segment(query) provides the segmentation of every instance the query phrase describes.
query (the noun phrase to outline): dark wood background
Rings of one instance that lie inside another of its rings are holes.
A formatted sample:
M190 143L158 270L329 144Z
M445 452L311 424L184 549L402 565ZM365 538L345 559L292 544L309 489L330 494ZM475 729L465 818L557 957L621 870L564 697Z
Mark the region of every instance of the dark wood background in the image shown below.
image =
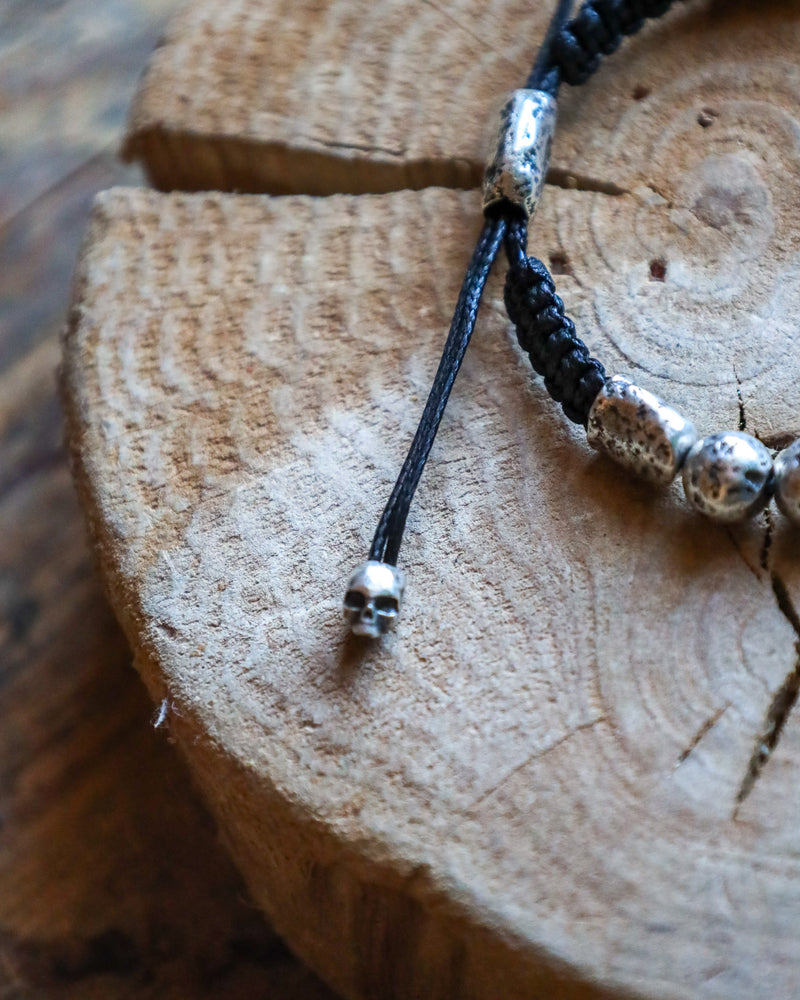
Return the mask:
M154 710L130 664L130 653L100 590L68 471L56 385L59 331L68 305L72 270L94 192L113 184L142 184L140 173L119 163L116 154L130 96L145 62L177 0L3 0L0 15L0 998L279 998L283 1000L332 1000L331 994L289 954L249 901L241 882L217 842L216 832L164 730L154 728Z

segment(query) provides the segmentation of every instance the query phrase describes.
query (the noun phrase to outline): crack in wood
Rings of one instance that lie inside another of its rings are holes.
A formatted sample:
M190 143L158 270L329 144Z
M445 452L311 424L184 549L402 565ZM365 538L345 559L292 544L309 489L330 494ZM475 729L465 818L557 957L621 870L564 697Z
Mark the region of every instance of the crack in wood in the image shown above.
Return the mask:
M733 366L734 375L737 383L736 392L738 403L739 416L738 431L743 432L747 430L747 424L745 406L741 388L741 381L738 375L735 364Z
M702 724L695 735L687 746L681 753L676 762L676 768L685 762L699 744L714 727L730 707L730 702L726 702Z
M630 194L629 189L622 187L611 181L606 181L586 175L577 174L565 169L551 166L547 174L546 183L563 189L599 193L612 197L618 197Z
M800 616L795 608L787 589L783 581L776 572L771 575L772 588L779 608L790 624L798 638L796 645L800 653Z
M779 608L797 636L795 643L796 661L774 695L766 714L763 726L758 736L743 780L736 798L735 819L739 807L751 793L764 768L777 746L784 728L800 693L800 617L782 579L774 571L771 575L772 589Z
M577 725L548 745L540 748L527 756L524 760L509 771L498 781L482 792L471 802L469 808L473 809L494 794L511 778L535 760L539 760L560 747L578 733L592 729L596 726L607 721L606 715L602 715Z
M725 525L725 532L734 549L744 564L757 580L761 583L762 577L758 568L750 562L740 545L736 535L730 525Z
M765 528L759 556L759 568L765 572L769 572L770 553L772 542L774 524L771 509L767 506L763 512ZM742 383L734 362L733 368L734 376L737 384L736 391L738 403L739 417L738 430L744 432L747 428L747 417L744 399L741 387ZM751 565L740 548L732 531L728 529L729 538L744 562L757 579L761 580L761 576L755 567ZM762 439L755 430L752 434L767 447L773 447L766 439Z
M283 195L296 194L323 197L335 194L368 195L439 187L467 191L481 186L485 163L471 157L447 159L441 157L409 158L404 149L324 139L308 135L303 137L309 148L296 148L281 141L267 143L235 136L202 136L151 125L126 137L121 153L123 163L142 162L153 186L164 192L210 190L226 193ZM616 198L631 193L616 183L550 166L545 184L566 190L597 193ZM190 173L181 172L185 164L191 164Z
M321 138L314 140L313 137L300 136L308 141L315 141L325 148L333 150L347 150L369 154L380 154L395 158L400 159L406 154L406 150L402 147L393 148L385 146L376 145L378 144L346 142Z
M774 523L771 509L768 506L764 511L765 530L760 553L760 566L765 572L769 571L770 556L773 534Z

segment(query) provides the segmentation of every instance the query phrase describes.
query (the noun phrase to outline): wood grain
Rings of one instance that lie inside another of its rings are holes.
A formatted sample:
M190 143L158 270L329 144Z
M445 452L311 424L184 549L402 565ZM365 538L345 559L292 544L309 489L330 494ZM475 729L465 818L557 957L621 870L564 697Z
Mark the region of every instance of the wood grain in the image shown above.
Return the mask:
M489 120L486 102L523 79L549 14L549 4L468 1L453 5L396 0L341 2L334 0L282 0L266 4L237 0L230 4L194 3L172 22L163 46L155 53L131 114L125 155L143 160L154 185L165 188L324 193L331 190L355 192L431 186L472 187L481 179L481 145Z
M411 579L405 616L387 643L369 646L345 637L338 610L346 573L361 560L416 423L479 220L477 194L426 186L460 179L426 172L419 189L370 196L390 159L375 144L347 153L357 195L266 197L110 192L97 202L65 348L65 394L77 480L114 605L153 698L168 703L172 728L255 896L293 948L347 997L767 998L800 992L797 764L800 732L788 698L798 674L798 540L775 513L738 529L717 528L692 516L676 489L655 495L590 453L577 430L565 425L513 346L497 276L489 286L480 324L411 518L402 561ZM800 17L793 5L690 4L631 44L579 95L566 95L554 179L535 224L535 251L552 264L579 330L612 371L620 369L688 413L703 432L742 425L774 444L796 433L797 194ZM309 97L308 11L282 35L257 4L237 4L226 21L202 4L176 23L145 84L131 136L174 123L172 158L190 133L215 152L243 141L256 184L280 191L285 164L310 195L341 190L342 156L324 152L325 142L351 143L350 123L384 121L374 96L388 90L384 60L319 92L326 142L303 130L317 112ZM472 159L487 94L465 87L462 133L432 99L396 108L403 138L390 184L411 188L407 166ZM455 29L438 22L424 31L428 66L470 64L475 39L465 4ZM366 51L399 53L392 70L402 82L423 75L390 2ZM236 173L187 159L164 175L146 143L137 148L159 184L232 186ZM323 8L331 39L361 36L362 6L330 3ZM255 68L273 54L281 92L275 117L261 120L265 74ZM525 38L514 5L492 5L496 37ZM253 43L235 80L222 70L224 47L245 36ZM214 124L223 108L231 112L229 132ZM212 71L197 73L199 51Z
M177 732L257 898L295 948L347 995L431 995L493 995L501 967L511 993L601 996L598 981L657 996L758 996L765 961L781 986L795 988L796 857L790 848L798 807L790 788L799 749L794 726L780 744L784 790L758 788L738 811L737 796L770 698L794 663L796 636L774 601L768 572L747 568L738 549L761 543L759 526L732 534L696 521L675 495L657 498L592 458L530 381L507 339L495 283L438 452L410 526L404 561L412 582L405 620L387 645L367 648L344 638L338 610L342 580L365 549L378 506L402 457L435 356L460 268L434 269L426 260L464 261L475 227L475 197L432 190L374 198L278 200L114 192L99 203L67 355L68 394L79 479L114 600L152 694L175 707ZM715 395L694 394L702 425L715 418ZM539 233L553 240L561 194L552 199ZM409 935L409 905L425 932ZM129 297L148 289L134 312ZM557 958L571 966L563 982Z
M130 664L131 654L104 597L93 566L64 451L55 376L59 355L58 331L65 318L75 258L94 192L115 183L140 183L139 168L123 167L111 155L136 78L174 3L165 0L105 3L10 0L0 11L0 995L6 1000L118 1000L273 997L289 1000L324 1000L331 993L292 957L247 898L242 882L220 847L214 825L198 799L165 725L153 729L155 712Z

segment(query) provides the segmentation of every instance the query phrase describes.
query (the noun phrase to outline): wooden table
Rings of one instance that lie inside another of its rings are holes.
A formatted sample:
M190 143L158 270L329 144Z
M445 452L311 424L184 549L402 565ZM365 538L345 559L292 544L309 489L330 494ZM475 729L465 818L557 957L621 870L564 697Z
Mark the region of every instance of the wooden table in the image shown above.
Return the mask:
M123 167L116 158L118 140L136 79L177 0L65 0L6 0L0 14L0 542L0 997L274 998L320 999L332 995L289 954L248 900L164 728L154 728L152 707L129 663L131 655L102 594L92 563L62 444L62 425L55 380L59 331L65 316L74 261L93 193L116 183L142 183L138 170Z

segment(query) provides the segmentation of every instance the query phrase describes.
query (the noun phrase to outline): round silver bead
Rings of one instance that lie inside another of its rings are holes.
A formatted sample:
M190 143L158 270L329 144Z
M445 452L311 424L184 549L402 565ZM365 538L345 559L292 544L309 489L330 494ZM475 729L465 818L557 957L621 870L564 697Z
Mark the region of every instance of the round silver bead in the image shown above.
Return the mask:
M796 525L800 526L800 438L778 453L774 460L775 480L775 491L776 503L783 514Z
M502 106L483 181L483 207L485 211L502 202L509 202L522 208L528 217L532 216L540 197L548 167L557 114L557 101L547 92L528 89L520 89L512 92Z
M405 586L405 577L402 571L395 566L372 560L361 565L351 576L344 600L344 615L354 635L378 638L394 625L400 612Z
M640 388L623 376L615 375L607 380L591 407L587 422L587 438L591 446L606 453L613 459L647 480L662 485L670 483L677 474L686 456L699 437L695 427L679 413L648 391Z
M773 462L769 450L758 440L742 432L724 432L710 435L698 442L688 454L683 469L683 482L686 495L690 503L709 518L725 523L734 523L757 513L769 502L774 482Z

